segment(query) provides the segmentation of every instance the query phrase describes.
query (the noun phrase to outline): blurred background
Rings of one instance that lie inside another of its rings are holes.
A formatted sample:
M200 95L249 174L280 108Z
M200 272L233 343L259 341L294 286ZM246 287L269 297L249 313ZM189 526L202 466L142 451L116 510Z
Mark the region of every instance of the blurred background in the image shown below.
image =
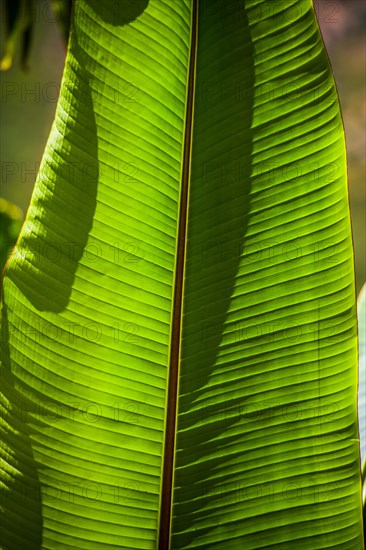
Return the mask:
M26 27L20 30L14 25L12 39L5 44L5 0L0 0L2 37L1 42L1 57L4 69L9 62L9 56L14 48L14 60L10 69L0 72L1 83L1 116L0 133L1 155L1 185L0 214L1 229L0 244L15 239L28 206L40 162L54 116L66 51L65 40L68 22L68 10L72 0L9 0L7 6L24 5L27 13L34 13L32 33ZM365 0L312 0L331 63L339 94L346 135L350 201L355 257L356 283L358 293L366 279L366 241L365 126L365 64L366 4ZM17 33L20 37L20 44L15 48ZM23 55L21 44L23 38Z

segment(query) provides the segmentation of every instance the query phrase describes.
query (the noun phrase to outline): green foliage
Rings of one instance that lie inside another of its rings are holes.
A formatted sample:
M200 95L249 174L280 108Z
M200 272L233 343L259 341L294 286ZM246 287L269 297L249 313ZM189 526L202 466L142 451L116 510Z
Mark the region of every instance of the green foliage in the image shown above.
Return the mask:
M366 503L366 421L366 283L359 294L357 306L358 312L359 356L359 366L358 389L358 408L359 424L360 446L362 470L363 488L363 497L364 515L365 517ZM363 527L366 528L366 523Z
M0 199L0 245L1 249L0 268L2 273L7 259L15 244L22 224L23 215L21 210L15 205L4 199Z
M363 548L360 468L356 406L357 370L357 339L352 247L347 192L344 136L336 91L310 0L290 0L286 3L171 0L76 1L58 108L26 219L3 279L2 392L3 514L1 532L6 548L150 549L157 548L163 501L172 489L170 549L222 550L276 548L359 550ZM178 235L180 213L185 211L184 178L189 173L187 233ZM179 358L177 398L168 390L174 355ZM174 444L173 482L170 486L163 452ZM197 9L197 52L189 57ZM178 404L173 433L167 431L167 419L175 419L174 404ZM184 258L182 282L176 258ZM188 98L195 73L193 104Z

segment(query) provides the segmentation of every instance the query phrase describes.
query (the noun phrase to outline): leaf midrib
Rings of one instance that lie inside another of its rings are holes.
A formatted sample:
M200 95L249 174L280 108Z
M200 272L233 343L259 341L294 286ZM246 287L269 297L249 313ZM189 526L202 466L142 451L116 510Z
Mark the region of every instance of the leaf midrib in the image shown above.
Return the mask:
M190 54L187 86L186 109L182 166L181 187L179 202L179 215L174 287L171 336L170 341L170 351L168 373L168 387L163 464L162 487L159 515L159 550L169 550L170 542L171 513L172 505L172 493L174 462L179 370L181 335L184 274L187 231L187 220L189 185L191 158L191 148L193 117L197 39L197 24L198 0L193 0L192 9Z

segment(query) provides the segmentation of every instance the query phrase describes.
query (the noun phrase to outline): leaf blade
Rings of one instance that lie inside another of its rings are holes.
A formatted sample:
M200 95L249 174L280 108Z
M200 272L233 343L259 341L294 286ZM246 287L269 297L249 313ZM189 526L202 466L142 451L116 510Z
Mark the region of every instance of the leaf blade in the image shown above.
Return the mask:
M197 83L192 158L183 331L172 537L173 548L286 548L298 543L306 549L362 545L355 439L355 413L354 409L356 341L352 255L347 197L343 130L333 81L310 2L271 6L258 2L225 4L217 1L215 10L204 2L199 14ZM358 528L353 527L357 515Z

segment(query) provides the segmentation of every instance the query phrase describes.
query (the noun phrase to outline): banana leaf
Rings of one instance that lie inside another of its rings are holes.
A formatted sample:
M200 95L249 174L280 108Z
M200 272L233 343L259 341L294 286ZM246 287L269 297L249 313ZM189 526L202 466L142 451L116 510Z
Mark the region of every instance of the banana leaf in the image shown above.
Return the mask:
M363 548L360 462L357 420L357 325L344 135L335 83L310 0L280 2L207 0L75 0L68 50L57 109L24 225L4 272L2 301L1 436L1 539L5 549L197 549L201 550L320 549L359 550Z
M363 489L362 494L364 521L364 538L366 533L366 284L364 284L358 297L357 304L358 328L358 350L359 354L358 383L358 412L361 464Z

